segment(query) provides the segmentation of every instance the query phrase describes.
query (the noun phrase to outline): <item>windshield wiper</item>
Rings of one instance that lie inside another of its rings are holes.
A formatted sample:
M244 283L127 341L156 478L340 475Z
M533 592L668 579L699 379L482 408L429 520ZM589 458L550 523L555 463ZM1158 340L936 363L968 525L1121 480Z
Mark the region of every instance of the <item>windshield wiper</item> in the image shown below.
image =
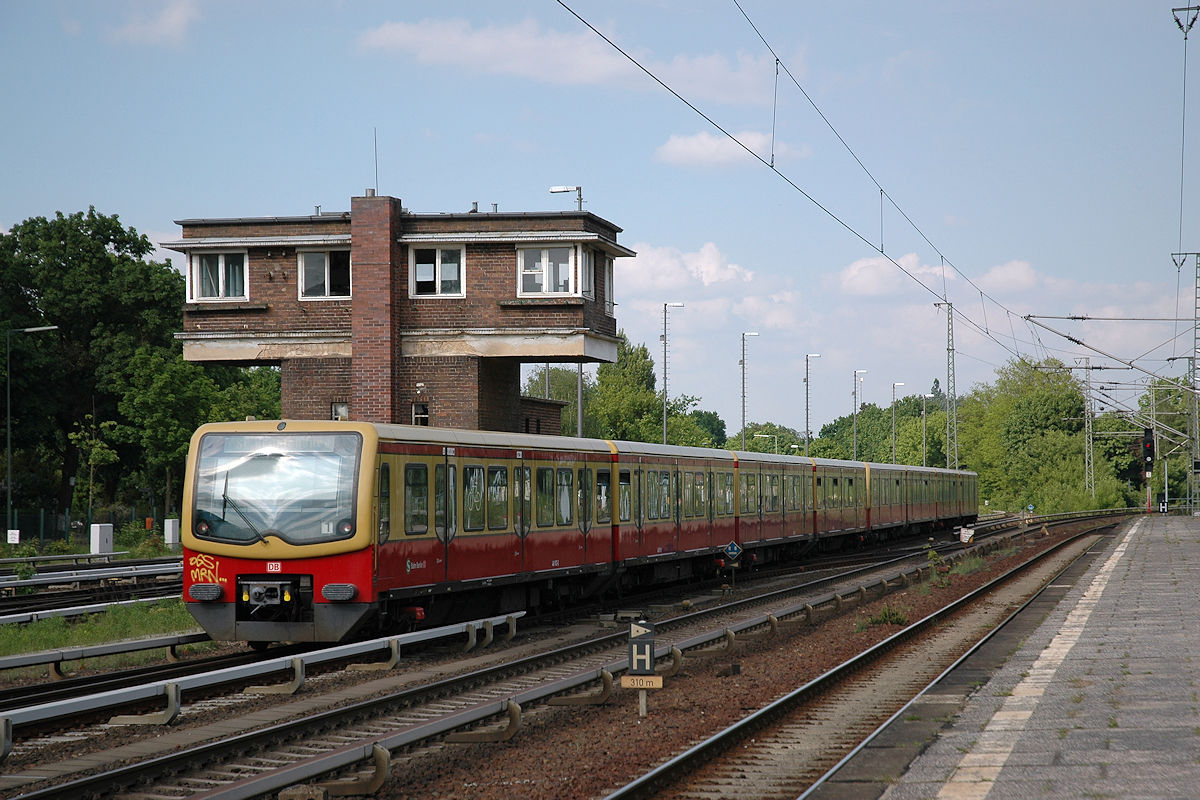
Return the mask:
M222 496L223 502L223 515L225 504L233 509L244 522L254 537L265 544L268 543L266 539L242 509L238 503L223 490ZM229 479L227 474L226 482Z

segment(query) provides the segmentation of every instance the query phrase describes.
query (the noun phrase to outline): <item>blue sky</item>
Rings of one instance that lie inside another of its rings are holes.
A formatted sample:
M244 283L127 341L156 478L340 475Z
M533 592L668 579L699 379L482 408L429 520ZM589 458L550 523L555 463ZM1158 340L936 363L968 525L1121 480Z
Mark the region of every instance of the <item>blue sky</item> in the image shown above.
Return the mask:
M586 209L624 228L621 241L639 254L617 263L618 324L661 362L662 303L685 302L671 313L671 394L691 394L739 430L741 332L757 331L747 346L747 419L804 428L804 354L821 353L811 364L813 429L850 411L853 370L864 369L863 398L885 407L892 399L945 381L946 316L934 305L944 293L954 305L958 393L963 394L1016 354L1113 364L1099 350L1164 374L1179 374L1193 334L1188 323L1043 321L1095 347L1090 351L1021 319L1028 314L1168 319L1193 313L1194 262L1177 271L1170 253L1199 250L1200 142L1184 139L1184 40L1167 3L1117 1L856 3L777 2L734 0L566 0L567 5L764 161L757 160L627 60L557 2L294 2L11 0L0 4L2 178L0 225L94 206L159 241L179 238L174 218L289 215L349 209L349 198L376 184L375 136L378 144L378 188L419 212L482 210L569 210L575 195L548 193L550 185L581 184ZM1186 137L1200 135L1200 97L1190 97ZM1200 54L1191 53L1190 84L1200 88ZM1140 379L1140 372L1109 372L1096 382Z

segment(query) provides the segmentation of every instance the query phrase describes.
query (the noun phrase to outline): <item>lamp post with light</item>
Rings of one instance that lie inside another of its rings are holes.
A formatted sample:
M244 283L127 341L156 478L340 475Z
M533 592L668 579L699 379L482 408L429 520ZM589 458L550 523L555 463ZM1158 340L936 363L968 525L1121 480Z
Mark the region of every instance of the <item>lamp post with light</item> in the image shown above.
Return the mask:
M59 326L41 326L16 329L11 329L6 332L6 483L7 493L6 516L6 531L12 529L13 519L13 500L12 496L13 480L12 458L11 405L11 385L12 381L11 352L12 334L17 333L33 333L56 330Z
M565 193L573 191L577 193L577 210L582 211L583 202L582 197L582 187L577 185L575 186L568 186L562 185L560 186L553 186L548 189L552 193Z
M775 454L778 454L778 434L767 434L757 433L753 435L756 438L769 438L773 439L773 449Z
M662 440L663 445L667 444L667 410L668 380L668 308L683 308L684 304L680 302L663 302L663 331L662 335L663 349L663 360L662 364L663 374L663 393Z
M896 414L895 410L896 400L896 387L906 385L902 382L892 382L892 406L891 410L892 414L892 463L896 464Z
M811 437L809 414L809 398L810 394L809 373L809 360L813 358L819 358L821 354L806 354L805 359L805 376L804 380L805 388L805 437L804 446L805 456L809 456L809 441Z
M863 379L859 376L866 373L866 369L854 370L853 393L852 427L853 433L853 439L852 460L857 460L857 415L859 404L859 386Z
M741 390L741 447L744 451L746 447L746 361L746 336L758 336L758 332L743 332L741 335L741 359L739 363L741 367L741 379L742 383Z

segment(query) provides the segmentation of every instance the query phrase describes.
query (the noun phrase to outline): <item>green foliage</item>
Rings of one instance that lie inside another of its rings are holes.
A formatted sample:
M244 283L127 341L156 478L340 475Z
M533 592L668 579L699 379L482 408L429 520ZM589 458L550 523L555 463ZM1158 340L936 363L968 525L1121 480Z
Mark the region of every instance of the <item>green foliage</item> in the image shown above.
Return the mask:
M143 496L151 485L157 498L179 496L187 444L196 426L208 420L279 416L279 378L277 369L202 368L184 361L174 334L181 329L185 279L168 263L147 260L154 247L146 237L91 208L85 213L31 218L0 234L0 318L7 327L58 326L55 331L13 337L14 500L18 507L64 508L72 502L71 479L78 477L80 501L93 505L115 499L123 487Z
M195 631L198 627L179 599L169 599L150 604L139 604L135 606L114 606L104 612L71 621L59 616L25 625L8 625L0 627L0 655L5 656L69 647L77 647L156 635ZM96 666L89 661L88 666Z

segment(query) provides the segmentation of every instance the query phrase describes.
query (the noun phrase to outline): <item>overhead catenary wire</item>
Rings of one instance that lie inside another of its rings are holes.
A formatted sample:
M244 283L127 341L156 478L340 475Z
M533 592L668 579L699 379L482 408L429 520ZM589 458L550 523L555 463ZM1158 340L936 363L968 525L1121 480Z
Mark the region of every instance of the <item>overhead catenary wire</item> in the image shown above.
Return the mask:
M748 146L694 103L685 97L562 0L555 0L560 6L653 81L709 124L752 158L767 168L853 237L877 252L905 275L939 300L945 299L893 257L879 248L865 235L840 217L797 183ZM925 235L886 193L872 175L871 180L879 187L881 194L905 219L932 248L965 280L974 285ZM956 308L954 312L960 320L1016 357L1020 357L1020 353L1010 348L1003 342L991 335L971 317ZM797 87L804 90L781 59L780 66ZM1003 304L988 296L993 303L1008 310ZM855 154L855 160L862 163Z
M1020 314L987 293L949 259L887 192L821 110L767 40L737 0L732 0L748 23L775 59L777 70L781 68L881 194L880 243L878 247L865 235L838 215L776 166L774 162L774 120L773 116L772 151L769 161L758 154L719 123L592 24L563 0L556 0L561 7L649 78L710 125L748 155L772 171L791 188L853 237L879 254L902 273L938 299L947 302L948 286L945 269L946 264L984 299L985 320L983 326L957 306L952 311L962 322L1016 358L1025 358L1017 347L1021 341L1013 333L1011 346L1003 341L987 327L985 303L989 300L1011 317L1015 314L1025 319L1031 334L1030 347L1048 357L1051 349L1047 347L1028 316ZM929 247L939 255L942 267L943 290L940 294L883 249L883 207L884 200L890 204ZM1038 324L1043 328L1079 346L1123 363L1128 363L1047 326Z

